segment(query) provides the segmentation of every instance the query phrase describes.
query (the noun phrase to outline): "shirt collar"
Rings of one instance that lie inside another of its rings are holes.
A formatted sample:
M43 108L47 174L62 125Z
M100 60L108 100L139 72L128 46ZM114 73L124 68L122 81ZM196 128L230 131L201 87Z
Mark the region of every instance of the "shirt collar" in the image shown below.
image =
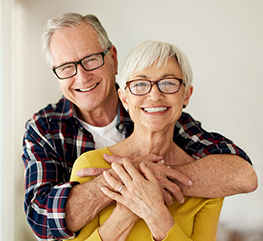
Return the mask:
M62 97L56 105L56 107L54 113L50 119L50 123L52 121L60 121L72 118L74 116L77 120L77 116L73 113L77 113L74 105L68 100L63 96ZM118 105L117 122L116 127L120 132L124 134L129 135L132 133L133 129L133 123L130 118L129 115L123 106L120 100L119 101Z
M63 96L62 97L56 105L56 107L53 115L51 116L50 121L50 122L54 120L55 121L68 119L72 117L73 117L73 112L72 103Z
M118 109L117 118L117 122L116 127L120 132L124 134L129 135L132 133L133 129L133 122L131 120L129 115L123 106L120 100L119 99Z

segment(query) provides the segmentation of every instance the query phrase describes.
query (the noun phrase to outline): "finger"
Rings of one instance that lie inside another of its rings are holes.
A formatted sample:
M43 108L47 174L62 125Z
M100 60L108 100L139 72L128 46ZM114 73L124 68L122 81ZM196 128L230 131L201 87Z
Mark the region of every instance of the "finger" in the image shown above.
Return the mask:
M117 191L120 187L122 184L121 182L120 182L116 179L108 172L103 172L104 177L105 179L112 188Z
M174 169L167 167L164 170L164 172L165 176L171 178L169 179L173 179L178 182L184 185L189 187L192 186L193 183L192 183L191 179L187 177L187 176L180 172Z
M173 182L169 180L164 176L160 175L162 176L156 176L156 178L162 187L170 192L175 198L179 203L183 203L184 201L184 196L179 186L177 185Z
M156 163L163 160L163 157L162 156L158 156L154 154L150 154L149 156L149 160Z
M167 206L171 206L173 203L173 199L171 195L164 189L162 187L162 191L161 189L164 201L165 202Z
M98 176L102 174L104 170L105 171L109 169L111 168L97 168L93 167L95 168L83 168L77 171L76 174L77 176L81 177L85 177Z
M107 196L112 199L118 202L122 203L123 197L122 199L122 195L112 191L106 187L100 187L101 191Z
M162 159L163 160L158 161L157 164L162 165L166 162Z
M141 163L140 166L140 168L142 172L147 180L152 182L153 183L158 183L158 182L155 177L152 171L143 163Z
M115 162L121 164L123 163L123 157L122 157L115 155L104 154L103 156L105 160L109 163L113 163Z
M138 178L142 178L141 174L138 171L130 160L125 158L123 162L123 165L127 172L130 176L133 179Z
M162 156L158 156L154 154L149 154L149 155L137 157L137 158L133 160L141 161L139 162L147 161L156 163L164 159L163 158Z
M132 180L131 175L130 177L130 173L128 173L127 166L126 164L126 168L123 164L123 166L117 163L112 163L112 168L121 180L124 185L125 183L125 187L126 185L127 187ZM130 161L128 159L124 159L124 161L129 162L131 166L135 169L132 165Z
M166 187L164 188L171 192L174 197L179 203L183 203L184 201L184 196L180 188L174 183L168 180L166 181L168 182L164 182L163 187Z

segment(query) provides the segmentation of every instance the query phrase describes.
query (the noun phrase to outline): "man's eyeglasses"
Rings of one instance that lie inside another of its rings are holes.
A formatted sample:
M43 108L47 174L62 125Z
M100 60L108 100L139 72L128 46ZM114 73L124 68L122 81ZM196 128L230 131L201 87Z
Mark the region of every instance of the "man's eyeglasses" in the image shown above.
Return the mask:
M87 56L80 60L76 62L71 62L63 64L57 67L53 68L53 71L58 78L61 79L66 79L75 76L77 73L77 65L80 64L86 71L90 71L98 68L104 65L104 58L107 53L110 49L111 48L107 48L104 52L102 52Z
M156 81L152 81L145 79L139 79L133 80L126 82L126 88L128 87L130 91L133 95L140 96L148 94L151 90L153 85L156 84L160 92L164 93L165 94L172 94L178 92L182 84L185 86L182 79L174 78L164 78L166 79L161 79Z

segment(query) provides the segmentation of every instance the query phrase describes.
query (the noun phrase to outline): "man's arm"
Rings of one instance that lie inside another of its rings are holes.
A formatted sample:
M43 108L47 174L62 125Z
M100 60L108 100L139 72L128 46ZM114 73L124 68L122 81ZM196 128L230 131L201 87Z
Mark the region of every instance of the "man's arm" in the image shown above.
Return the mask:
M98 163L96 163L96 159L90 152L87 160L85 154L79 157L75 162L72 171L70 180L80 182L81 184L75 186L71 189L66 205L66 224L68 229L74 232L80 229L89 222L102 210L111 203L114 202L110 198L103 194L103 193L99 188L103 186L113 189L111 187L105 179L103 175L99 175L95 178L93 177L97 175L102 173L100 172L106 168L86 168L88 164L89 167L93 161L95 162L94 166L98 166ZM160 161L160 157L153 155L149 155L146 157L142 158L142 160L146 160L150 162L156 162ZM111 175L118 179L118 175L112 170L108 170ZM81 176L77 175L77 171L81 170ZM92 172L92 170L99 170L99 173ZM186 176L180 179L187 179ZM108 163L107 166L102 167L110 167ZM86 171L89 171L88 176ZM120 158L121 160L124 158ZM139 164L139 160L137 163Z
M253 192L257 187L257 176L252 166L245 160L237 155L225 154L219 154L217 155L210 155L195 161L193 158L192 161L188 161L189 164L165 167L166 166L147 161L143 158L137 158L136 161L144 162L154 173L155 177L160 183L162 187L170 191L174 195L178 202L184 202L179 200L184 196L190 196L212 198L223 197L241 193ZM116 162L122 163L122 157L104 155L105 160L111 163ZM184 178L187 177L191 180L192 185L181 184L183 183L177 180L188 180ZM83 171L87 175L89 175L89 169Z
M236 155L226 154L219 154L217 155L210 155L195 161L195 162L186 165L176 166L172 166L175 170L179 171L187 176L193 181L193 185L189 187L177 183L184 195L189 196L213 198L223 197L233 195L240 193L244 193L253 192L257 187L257 176L252 166L247 161L240 157Z
M59 164L59 162L53 159L55 155L54 151L49 147L51 146L44 147L44 142L36 134L32 135L27 132L24 139L23 152L23 158L25 169L25 191L24 208L28 222L36 236L42 239L63 239L73 237L73 233L67 230L65 220L65 208L67 197L71 189L76 183L70 182L65 182L65 170ZM38 144L36 140L40 140L42 141L41 145Z
M246 153L241 149L235 145L232 141L217 133L208 132L203 129L200 122L196 121L187 113L182 113L180 119L176 122L175 129L174 142L184 150L189 155L193 157L196 161L188 165L175 167L177 170L187 175L193 181L194 185L189 188L179 184L185 195L208 197L219 197L233 195L239 193L244 193L254 191L257 187L257 177L250 160Z
M111 203L112 203L112 199L103 194L100 189L101 186L108 186L108 184L104 178L102 174L94 179L80 184L73 187L70 192L67 200L65 209L66 217L66 226L70 231L75 232L79 230L89 222L102 210Z

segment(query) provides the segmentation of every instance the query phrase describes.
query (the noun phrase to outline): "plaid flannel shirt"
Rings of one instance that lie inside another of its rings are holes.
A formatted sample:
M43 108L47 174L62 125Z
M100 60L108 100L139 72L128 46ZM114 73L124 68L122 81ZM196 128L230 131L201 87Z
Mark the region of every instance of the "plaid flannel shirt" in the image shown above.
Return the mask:
M26 123L26 130L23 141L23 153L22 157L25 169L25 192L24 207L27 219L32 229L39 240L55 240L71 238L77 235L67 230L65 220L65 206L68 195L72 187L78 183L69 182L71 170L74 162L78 156L87 151L93 150L95 146L92 135L83 127L79 121L73 114L72 103L63 97L57 104L49 105L34 115L33 118ZM231 141L216 133L209 133L201 128L201 124L193 119L189 114L184 113L176 123L174 133L174 141L178 145L196 160L210 154L237 154L251 163L247 155L241 149L234 145ZM119 101L117 126L116 128L127 137L133 130L133 124L124 108Z

